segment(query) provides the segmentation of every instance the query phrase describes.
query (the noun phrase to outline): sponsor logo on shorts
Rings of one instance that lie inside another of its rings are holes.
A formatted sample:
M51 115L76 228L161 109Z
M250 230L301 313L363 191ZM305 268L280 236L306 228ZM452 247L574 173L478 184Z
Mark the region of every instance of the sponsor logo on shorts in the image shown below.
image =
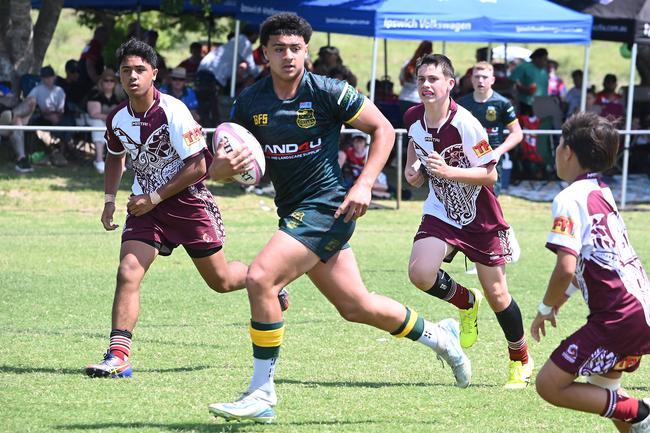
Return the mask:
M317 124L316 123L315 113L313 109L310 108L306 109L299 109L297 112L297 117L296 122L297 126L304 129L312 127Z
M254 125L257 126L264 126L268 125L268 113L257 113L259 114L254 114L252 117Z
M485 140L481 140L479 143L472 147L477 157L479 157L479 158L492 151L492 149L489 143Z
M554 219L552 227L552 233L573 237L574 229L574 223L571 218L564 216L559 216Z
M494 106L488 106L486 112L486 120L489 121L496 121L497 116L496 109Z
M207 243L209 243L213 242L213 238L207 233L204 233L202 236L202 240Z
M578 347L576 344L572 344L562 353L562 357L566 360L571 363L575 363L578 355Z
M607 373L609 371L615 366L618 360L616 354L602 347L599 347L593 352L578 370L578 374L582 376Z
M341 242L335 239L332 239L325 245L324 250L330 252L339 249Z
M290 220L287 223L287 228L290 229L294 229L298 227L298 226L302 224L304 217L304 212L299 211L295 211L289 216Z
M203 138L202 129L200 126L198 126L188 131L183 134L184 143L188 146L190 146L195 143L199 141Z
M619 361L613 368L613 370L619 371L623 371L636 366L641 360L642 356L626 356L626 357Z

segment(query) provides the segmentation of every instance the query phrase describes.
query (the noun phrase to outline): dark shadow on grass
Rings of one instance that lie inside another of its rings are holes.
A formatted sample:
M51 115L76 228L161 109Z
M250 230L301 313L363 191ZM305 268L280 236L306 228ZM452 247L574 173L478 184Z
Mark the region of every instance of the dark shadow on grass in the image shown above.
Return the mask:
M41 373L71 375L84 375L84 368L56 368L34 367L19 367L4 365L0 365L0 374L4 373L11 374L36 374ZM191 372L211 369L217 366L201 365L197 366L168 368L160 369L137 369L137 373L174 373Z
M212 423L169 423L171 424L141 422L125 423L116 422L112 423L80 424L66 424L53 427L58 430L96 430L101 431L107 429L118 429L126 431L133 430L137 431L142 429L149 428L159 429L161 431L171 431L180 432L184 431L217 432L257 431L262 427L265 429L274 429L279 431L283 431L289 426L317 426L321 425L325 426L330 425L334 426L339 425L370 425L383 423L376 420L352 420L350 421L308 421L267 424L261 425L250 421L232 422L217 421ZM433 424L431 423L419 423L422 424Z
M436 382L381 382L359 381L316 381L306 380L284 379L276 379L274 383L279 384L301 385L301 386L314 388L319 387L347 387L370 388L379 388L402 387L408 386L417 387L452 387L454 386L453 382L438 383ZM492 384L476 384L472 383L470 387L477 388L493 388L498 385Z

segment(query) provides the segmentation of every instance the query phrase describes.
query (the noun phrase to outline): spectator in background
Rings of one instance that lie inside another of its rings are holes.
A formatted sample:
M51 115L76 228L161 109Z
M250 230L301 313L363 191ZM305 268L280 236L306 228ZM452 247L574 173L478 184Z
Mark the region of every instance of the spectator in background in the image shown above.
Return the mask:
M342 169L346 187L350 189L360 175L366 163L368 150L365 134L357 133L351 135L350 144L343 149L339 151L339 165ZM382 199L389 199L391 195L386 174L381 171L372 187L371 191L372 197Z
M200 63L203 57L202 52L202 44L198 42L191 43L189 48L190 52L190 56L181 62L178 66L185 69L188 81L192 82L197 71Z
M355 74L346 66L341 64L333 67L329 70L327 76L331 78L335 78L347 82L352 86L356 88L358 84L357 78Z
M186 85L187 79L186 70L182 67L178 67L173 69L169 75L170 80L170 84L163 85L160 89L161 92L171 95L180 100L186 105L193 117L198 123L200 119L198 112L198 101L194 90Z
M333 46L322 46L319 50L317 59L313 63L313 68L312 72L319 75L328 76L330 70L334 67L343 65L343 61L340 55L339 49Z
M20 102L18 98L10 88L4 84L0 84L0 125L11 125L20 126L28 124L30 117L34 111L36 105L35 100L29 98L24 101ZM0 136L5 137L9 137L10 143L16 155L16 161L15 170L20 173L32 172L33 170L28 157L25 151L24 131L0 131Z
M159 35L156 30L150 29L145 32L144 37L144 42L151 46L155 51L157 56L157 60L158 64L156 66L158 70L155 83L157 87L160 87L166 80L168 72L165 60L163 56L159 52L156 47Z
M549 76L547 68L548 58L548 51L544 48L538 48L530 56L531 62L523 62L517 66L511 74L510 79L515 82L516 88L516 94L520 107L520 113L529 116L533 115L532 105L536 96L548 96L548 86Z
M604 76L603 85L603 90L596 94L595 104L601 108L600 115L607 118L614 123L619 126L623 123L624 113L624 108L622 102L622 96L616 92L617 86L617 77L613 74L608 74Z
M64 78L57 76L55 84L63 89L66 96L64 114L67 118L66 124L76 124L76 119L81 117L84 112L84 105L87 94L86 89L81 85L80 80L79 64L75 59L69 59L65 65L65 71L66 77Z
M98 83L89 96L86 105L87 115L87 124L90 126L105 126L107 116L113 108L117 106L121 101L116 94L117 77L114 70L106 68L103 72L99 79ZM106 142L104 131L92 131L91 133L96 152L95 159L92 163L99 174L103 174L105 168L104 157L104 153Z
M109 38L109 33L107 27L101 26L95 29L93 37L89 43L83 49L80 58L78 66L80 74L80 82L84 92L89 91L97 82L104 68L104 60L102 52Z
M56 76L52 66L46 66L40 69L41 82L30 91L27 97L35 103L37 109L31 123L37 125L50 125L57 126L63 124L66 94L63 89L55 84ZM67 161L63 155L63 150L65 150L65 140L60 145L58 151L54 151L50 158L53 164L57 166L63 166L67 164ZM42 134L41 137L54 136L60 141L69 134L54 133L52 134ZM53 144L54 140L43 139L48 141Z
M402 119L406 111L410 108L420 103L420 98L418 93L416 72L415 67L417 60L424 55L432 53L432 44L428 41L422 41L416 49L413 55L401 68L399 76L399 80L402 87L398 99L399 99L400 119Z
M567 92L567 89L565 84L561 77L556 73L559 67L559 63L554 60L548 60L548 64L547 68L548 72L548 88L547 92L549 96L556 96L560 98L560 99L564 99Z
M453 90L453 92L457 93L456 97L462 96L472 92L473 91L473 87L471 79L473 72L473 66L467 69L465 73L460 79L458 84ZM476 63L488 61L488 47L481 47L475 50L475 57Z
M583 77L583 71L578 69L572 72L571 75L573 83L573 87L568 91L565 97L566 110L565 111L565 119L569 117L578 111L580 107L581 100L581 96Z
M232 76L233 57L235 48L235 37L228 40L225 44L217 48L203 58L199 66L199 72L205 70L211 72L216 82L218 97L218 120L222 122L228 119L233 100L230 96L230 87ZM238 44L236 61L237 65L236 78L236 87L238 91L251 84L261 71L262 67L256 64L253 55L253 46L259 35L259 30L253 26L244 26L238 40Z

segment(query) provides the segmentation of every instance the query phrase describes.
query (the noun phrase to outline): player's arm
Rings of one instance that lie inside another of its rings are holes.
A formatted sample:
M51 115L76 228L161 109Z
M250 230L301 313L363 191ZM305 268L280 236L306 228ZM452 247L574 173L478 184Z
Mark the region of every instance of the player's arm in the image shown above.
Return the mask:
M195 183L204 176L207 170L207 166L203 151L184 160L184 166L165 184L161 186L158 190L148 194L143 194L130 197L127 206L128 211L136 216L141 216L152 210L157 204L164 200L177 194L189 186Z
M566 301L566 289L572 281L576 268L576 264L577 260L576 256L561 249L557 250L556 264L549 280L546 292L538 309L537 315L531 325L531 334L536 341L540 342L540 331L542 336L546 336L545 325L545 321L549 321L554 328L556 326L555 313L556 309Z
M480 166L463 168L459 167L449 166L441 155L435 151L428 155L427 164L428 169L439 177L467 184L483 186L487 186L494 185L498 178L498 174L496 170L496 165L492 163Z
M249 169L250 165L253 160L253 156L249 149L246 147L239 149L234 149L230 152L225 152L224 149L223 143L219 143L212 162L209 168L209 175L212 180L219 181L226 181L236 174L242 173Z
M418 159L415 151L414 144L412 139L410 139L407 146L407 153L406 164L404 172L407 182L411 185L417 188L421 187L424 183L425 177L420 168L421 164L419 159Z
M113 223L115 209L115 202L117 193L122 176L126 153L115 154L108 151L105 160L104 187L104 206L101 217L102 224L107 231L115 230L119 226Z
M495 159L498 161L503 155L511 150L517 146L523 139L523 133L519 121L515 118L507 127L510 132L502 144L492 151L495 153Z
M335 216L345 215L345 221L359 218L365 214L371 199L371 190L379 174L385 165L393 146L395 138L395 131L390 123L374 104L370 100L366 100L358 116L348 124L372 136L372 138L367 161L360 175L342 203L336 211Z

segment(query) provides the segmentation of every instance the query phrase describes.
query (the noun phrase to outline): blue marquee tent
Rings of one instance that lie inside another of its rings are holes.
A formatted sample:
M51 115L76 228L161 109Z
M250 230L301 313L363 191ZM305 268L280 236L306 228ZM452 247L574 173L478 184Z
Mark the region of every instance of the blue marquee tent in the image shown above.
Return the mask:
M592 17L565 8L545 0L432 0L426 1L394 0L238 0L236 18L247 22L260 23L268 16L281 11L293 12L306 18L315 30L336 33L350 34L380 38L482 42L538 42L588 44L591 39Z

